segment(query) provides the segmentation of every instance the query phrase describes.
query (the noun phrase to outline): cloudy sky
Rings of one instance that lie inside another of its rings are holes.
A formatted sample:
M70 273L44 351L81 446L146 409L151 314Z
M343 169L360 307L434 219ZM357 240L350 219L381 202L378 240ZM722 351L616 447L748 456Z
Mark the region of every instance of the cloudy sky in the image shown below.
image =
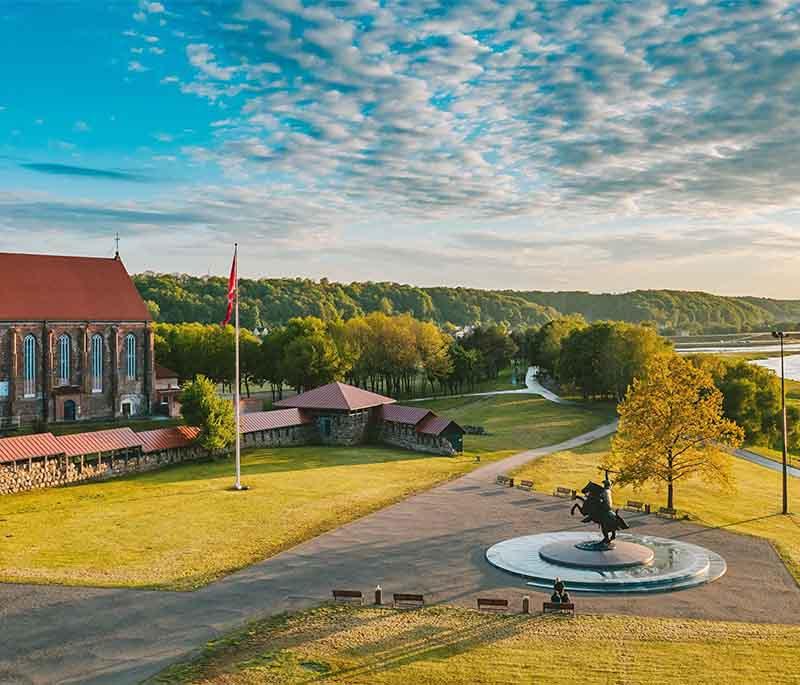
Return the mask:
M327 277L345 281L365 279L499 288L617 290L663 287L800 298L800 5L781 0L719 2L458 0L448 3L359 0L316 3L299 0L3 0L0 11L0 250L109 255L117 232L128 269L225 274L233 241L240 241L242 275Z

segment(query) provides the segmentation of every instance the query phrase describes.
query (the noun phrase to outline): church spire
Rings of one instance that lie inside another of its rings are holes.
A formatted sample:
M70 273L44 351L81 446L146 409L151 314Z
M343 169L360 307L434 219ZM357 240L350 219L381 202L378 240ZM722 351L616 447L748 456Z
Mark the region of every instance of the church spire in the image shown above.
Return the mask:
M118 261L120 257L119 252L119 243L120 239L119 234L120 233L116 232L115 237L115 252L114 259Z

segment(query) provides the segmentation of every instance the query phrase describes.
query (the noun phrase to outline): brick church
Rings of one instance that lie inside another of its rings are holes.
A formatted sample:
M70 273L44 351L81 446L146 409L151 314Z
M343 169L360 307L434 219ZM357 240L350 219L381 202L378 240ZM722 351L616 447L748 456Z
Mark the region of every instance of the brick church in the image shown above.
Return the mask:
M0 253L0 426L19 423L87 420L150 414L155 392L152 319L118 255L113 258L96 258Z

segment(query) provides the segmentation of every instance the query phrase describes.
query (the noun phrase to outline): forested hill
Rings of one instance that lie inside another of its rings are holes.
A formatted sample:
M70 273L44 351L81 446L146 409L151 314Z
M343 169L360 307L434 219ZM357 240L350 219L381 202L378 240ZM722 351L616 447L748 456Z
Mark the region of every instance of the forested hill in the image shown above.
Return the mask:
M751 297L724 297L698 292L653 290L616 294L594 294L583 292L501 291L440 287L425 288L402 284L369 282L344 284L303 279L241 279L241 323L248 328L287 322L290 317L312 315L327 319L340 316L344 319L378 310L388 313L410 313L417 318L458 326L480 323L506 322L515 327L540 324L561 314L581 313L587 320L611 319L638 322L652 321L665 333L736 332L763 328L776 321L800 322L800 300L775 300ZM216 322L223 317L227 278L147 273L134 276L134 282L161 322Z

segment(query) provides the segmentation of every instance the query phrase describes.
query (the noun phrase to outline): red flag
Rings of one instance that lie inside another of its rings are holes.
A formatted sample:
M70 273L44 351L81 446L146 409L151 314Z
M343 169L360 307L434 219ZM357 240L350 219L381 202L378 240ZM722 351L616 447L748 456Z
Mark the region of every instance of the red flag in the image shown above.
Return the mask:
M227 309L225 319L221 324L224 328L230 321L233 309L236 294L237 282L237 255L235 250L232 265L229 280L227 298Z

